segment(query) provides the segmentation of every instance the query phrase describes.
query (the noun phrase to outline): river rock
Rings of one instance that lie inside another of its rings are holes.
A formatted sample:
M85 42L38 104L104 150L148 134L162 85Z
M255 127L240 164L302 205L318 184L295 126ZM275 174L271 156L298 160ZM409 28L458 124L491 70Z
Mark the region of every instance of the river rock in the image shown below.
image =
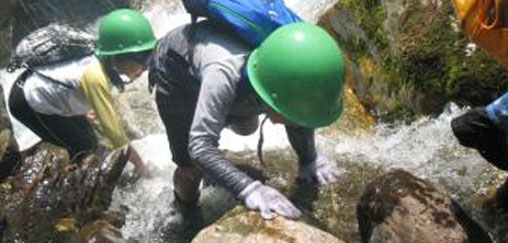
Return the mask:
M2 233L4 242L16 240L23 242L47 242L57 239L62 231L59 223L62 218L71 218L76 221L76 227L82 226L101 218L102 214L109 206L113 190L127 162L127 155L120 149L113 152L102 162L94 155L85 156L82 160L72 163L66 150L47 143L42 143L22 153L21 167L16 174L7 178L0 186L0 199L3 203L0 207L0 221L4 221Z
M14 0L6 0L2 2L2 8L0 8L0 66L6 65L8 60L10 56L11 46L11 33L10 29L11 19L11 12L15 2Z
M463 105L473 106L484 105L508 90L508 73L505 68L487 53L474 45L461 31L460 24L456 16L452 1L416 0L399 0L365 1L344 0L337 2L334 8L321 18L319 24L324 27L336 38L348 61L346 66L351 86L364 105L384 120L396 120L410 117L415 114L436 115L441 113L445 105L450 101Z
M85 1L79 0L3 0L0 12L0 67L8 63L11 51L24 36L39 28L46 26L51 23L67 25L81 29L85 29L91 32L94 32L95 23L100 17L114 9L140 5L140 1L128 0L110 0L106 1L100 0L89 0Z
M21 159L21 155L19 151L18 145L15 139L11 130L9 129L5 129L0 132L0 182L15 172L18 167L19 167Z
M357 211L360 231L363 242L417 242L421 243L442 242L490 242L486 234L478 233L479 229L471 221L466 219L458 207L451 199L427 181L418 178L403 170L396 170L377 178L367 185L358 205Z
M5 101L3 93L3 86L0 85L0 182L7 177L13 173L17 168L21 159L18 145L14 137L12 130L12 125L9 118L7 113Z
M34 30L45 26L51 23L64 24L83 29L87 27L92 27L95 21L100 17L114 9L130 6L127 0L107 0L109 1L95 0L83 1L79 0L19 0L13 9L12 13L13 23L13 47L25 36Z
M288 220L281 217L277 217L273 220L269 221L262 219L258 212L247 212L241 207L237 207L228 213L212 225L204 229L193 239L192 243L227 243L240 242L244 243L287 242L299 243L318 242L337 243L344 242L329 234L299 221Z
M369 178L374 178L385 173L382 168L357 161L349 161L340 157L329 156L330 161L335 161L340 169L341 175L335 183L320 187L315 184L297 180L298 166L296 155L290 151L282 153L268 150L263 152L264 164L260 163L255 153L227 153L227 155L237 167L244 171L252 177L276 189L283 194L297 206L303 213L302 221L312 226L323 230L346 242L360 242L360 237L356 215L356 205L363 192L365 185L369 182Z
M112 243L122 243L127 242L122 236L120 229L106 220L97 220L90 223L81 229L79 234L79 238L78 238L80 242L91 242Z

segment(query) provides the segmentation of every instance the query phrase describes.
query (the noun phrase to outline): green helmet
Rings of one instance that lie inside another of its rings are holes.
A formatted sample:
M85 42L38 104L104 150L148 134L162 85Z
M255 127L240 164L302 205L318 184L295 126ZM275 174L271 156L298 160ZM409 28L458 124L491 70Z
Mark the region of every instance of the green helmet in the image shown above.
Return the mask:
M344 79L344 67L342 53L332 37L324 30L314 25L302 23L284 25L272 33L267 38L250 56L247 63L247 71L250 82L257 93L270 107L290 121L301 126L315 128L328 125L338 119L343 110L342 91Z
M99 56L107 56L135 52L146 51L154 48L156 41L151 25L147 19L137 11L129 9L120 9L112 12L107 15L101 20L98 31L97 49L96 54Z

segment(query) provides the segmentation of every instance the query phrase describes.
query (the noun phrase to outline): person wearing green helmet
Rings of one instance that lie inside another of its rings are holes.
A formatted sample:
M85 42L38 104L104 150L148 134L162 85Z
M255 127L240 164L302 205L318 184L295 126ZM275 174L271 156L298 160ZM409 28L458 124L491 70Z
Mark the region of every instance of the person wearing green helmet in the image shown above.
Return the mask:
M10 113L44 141L66 148L73 160L83 154L97 150L97 139L89 120L97 118L105 135L111 142L113 148L125 147L135 167L135 173L145 176L146 170L144 163L134 148L129 145L129 140L114 108L112 96L109 89L113 85L122 90L124 83L120 75L125 75L131 80L135 79L145 70L152 50L156 43L152 28L148 20L136 11L128 9L120 9L112 12L101 19L99 27L96 53L82 58L75 58L69 61L34 67L26 65L27 69L19 76L12 88L9 99Z
M274 32L255 50L226 27L212 21L206 20L193 24L185 25L171 31L159 41L155 49L149 72L149 81L155 88L157 107L165 126L174 162L178 165L173 178L175 187L175 201L185 209L197 209L199 196L199 184L204 174L228 190L250 209L259 210L263 218L270 219L277 215L292 219L300 217L301 213L289 200L276 190L253 179L230 163L218 147L221 130L228 127L239 135L253 134L259 126L258 114L264 113L275 123L281 123L285 125L289 141L298 156L300 179L324 185L335 181L340 176L336 164L316 152L314 129L328 125L337 120L342 111L342 88L344 80L344 67L341 51L331 36L322 29L314 25L302 23L285 25Z

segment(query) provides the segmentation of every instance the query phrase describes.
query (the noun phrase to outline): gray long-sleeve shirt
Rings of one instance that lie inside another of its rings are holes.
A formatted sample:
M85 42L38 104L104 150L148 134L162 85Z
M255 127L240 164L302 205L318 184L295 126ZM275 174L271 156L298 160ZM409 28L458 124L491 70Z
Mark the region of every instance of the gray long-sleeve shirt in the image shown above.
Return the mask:
M243 120L256 116L263 111L262 104L242 74L245 62L252 48L236 36L228 28L205 21L192 26L188 25L174 30L167 34L159 43L155 52L152 66L166 77L166 82L186 82L183 86L188 87L189 91L196 92L197 101L194 116L189 135L189 153L194 163L207 175L232 192L236 196L248 185L253 182L251 178L233 166L218 148L218 143L222 129L229 124L239 120ZM289 140L299 157L300 165L311 162L317 157L314 142L314 130L305 128L286 126ZM195 80L183 80L177 77L171 77L172 73L168 70L170 63L175 61L174 54L176 53L187 63L182 66ZM171 86L163 83L158 83L156 88L163 92Z

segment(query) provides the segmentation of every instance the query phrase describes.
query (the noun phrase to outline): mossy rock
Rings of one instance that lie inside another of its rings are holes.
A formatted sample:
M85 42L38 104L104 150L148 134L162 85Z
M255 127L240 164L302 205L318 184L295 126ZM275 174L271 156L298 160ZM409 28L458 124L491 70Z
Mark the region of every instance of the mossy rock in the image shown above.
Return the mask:
M377 116L387 121L412 118L416 115L435 115L440 114L445 104L452 101L462 105L476 106L486 104L506 91L508 87L508 71L498 63L487 53L474 47L460 30L451 1L396 0L384 1L364 1L342 0L322 18L319 24L328 30L336 39L350 61L349 68L352 82L351 86L362 102Z

